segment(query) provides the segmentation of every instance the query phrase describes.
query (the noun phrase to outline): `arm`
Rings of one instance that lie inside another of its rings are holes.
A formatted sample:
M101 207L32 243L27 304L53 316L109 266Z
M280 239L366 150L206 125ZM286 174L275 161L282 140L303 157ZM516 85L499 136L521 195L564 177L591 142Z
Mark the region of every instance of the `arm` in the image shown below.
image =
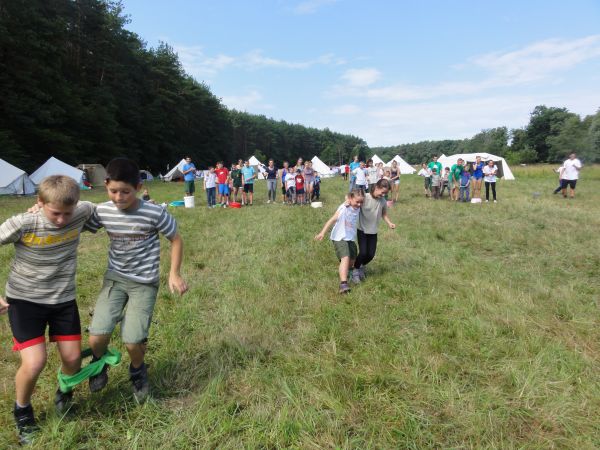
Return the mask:
M387 208L385 208L382 212L382 217L390 229L395 229L396 227L396 225L395 224L391 222L387 213Z
M171 266L169 276L169 281L168 281L171 292L176 292L181 295L185 293L188 289L188 286L181 276L180 273L181 264L183 259L183 242L181 237L178 232L171 240Z
M323 228L320 233L316 235L314 239L317 240L322 241L326 232L337 220L339 216L339 211L336 211L336 212L325 224Z

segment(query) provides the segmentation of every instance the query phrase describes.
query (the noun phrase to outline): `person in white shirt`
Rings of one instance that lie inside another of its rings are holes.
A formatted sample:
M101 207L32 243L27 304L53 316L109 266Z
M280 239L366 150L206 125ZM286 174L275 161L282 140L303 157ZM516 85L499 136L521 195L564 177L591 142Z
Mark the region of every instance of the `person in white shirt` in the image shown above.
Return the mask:
M575 153L571 153L568 159L564 162L563 167L564 169L562 175L561 184L562 194L565 199L567 196L567 187L570 187L570 197L572 200L575 196L575 190L577 181L579 177L579 172L582 167L581 161L577 158Z
M489 202L489 191L491 186L493 197L493 202L497 204L496 193L496 185L498 168L495 164L493 160L488 160L487 165L483 168L484 182L485 180L486 203Z
M350 289L348 285L348 273L351 267L353 267L358 253L355 241L357 234L357 227L360 211L364 198L363 191L356 189L347 194L347 201L340 205L333 216L326 222L320 233L315 236L315 240L321 241L330 227L334 225L330 235L337 257L340 262L338 270L340 281L339 293L344 294L349 293Z
M365 170L365 163L361 160L359 167L358 167L352 171L352 175L354 175L354 189L360 189L364 193L366 189L367 185L367 180Z
M431 185L430 186L431 176L431 172L426 163L422 163L422 167L420 171L418 172L418 176L420 176L424 177L424 189L425 195L426 197L430 197L431 193L430 189Z

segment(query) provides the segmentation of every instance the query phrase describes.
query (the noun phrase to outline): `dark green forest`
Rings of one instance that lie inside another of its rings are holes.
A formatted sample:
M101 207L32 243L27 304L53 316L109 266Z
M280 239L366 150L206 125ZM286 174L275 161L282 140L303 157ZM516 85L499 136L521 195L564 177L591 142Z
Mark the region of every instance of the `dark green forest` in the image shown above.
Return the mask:
M539 106L532 112L529 124L523 129L509 130L505 127L484 130L472 138L463 140L429 141L383 148L371 148L359 137L287 123L262 116L227 109L208 86L186 74L177 55L166 42L150 49L140 36L126 29L128 22L121 2L101 0L0 0L0 157L30 172L52 155L70 164L87 163L104 163L116 156L129 156L145 168L157 173L189 154L202 167L221 159L227 162L255 155L260 159L273 158L278 162L316 155L331 165L346 161L355 153L364 158L375 152L385 160L398 153L413 164L426 160L433 154L484 151L504 156L513 162L558 161L573 149L587 162L600 161L600 113L583 118L562 108Z

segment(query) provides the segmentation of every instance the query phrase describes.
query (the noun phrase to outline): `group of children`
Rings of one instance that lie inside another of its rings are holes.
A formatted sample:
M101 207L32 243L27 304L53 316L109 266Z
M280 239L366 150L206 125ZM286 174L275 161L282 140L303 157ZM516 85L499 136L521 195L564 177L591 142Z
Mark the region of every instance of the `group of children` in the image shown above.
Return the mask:
M391 200L394 202L398 202L401 171L396 160L392 161L391 167L384 167L382 162L375 164L373 160L369 158L366 162L359 161L358 156L355 156L353 162L349 164L349 173L350 177L349 192L355 189L358 189L364 192L371 192L378 181L383 179L390 182Z
M429 164L423 163L418 175L424 178L424 193L426 197L437 199L443 198L444 191L448 190L448 197L453 201L469 202L473 199L477 202L481 202L481 195L482 181L485 180L486 196L485 202L489 202L491 189L494 203L497 203L496 188L498 169L493 160L484 163L480 156L476 156L476 161L470 164L459 158L455 164L442 170L442 165L437 159L436 155Z
M142 187L138 166L129 159L116 158L107 165L106 187L109 201L98 205L79 200L79 185L67 176L51 176L43 180L39 187L37 204L28 212L11 217L0 226L0 244L14 244L15 252L5 289L6 298L0 297L0 313L8 313L15 351L19 351L21 362L15 378L16 399L13 412L20 443L29 444L38 428L31 401L36 382L46 363L46 327L51 342L56 342L61 362L61 374L67 376L79 373L81 368L81 327L76 300L75 283L77 249L82 231L95 232L104 227L110 240L108 265L92 318L89 341L94 362L103 360L116 323L121 321L121 336L130 358L129 374L135 399L141 403L149 394L148 372L144 361L149 329L159 286L160 233L171 242L171 261L168 284L171 291L183 294L189 288L179 273L183 255L183 242L174 219L163 207L138 198L137 193ZM70 408L73 392L65 392L59 388L54 396L57 412L64 413ZM105 364L100 372L89 379L89 389L95 393L105 387L108 381L107 368Z
M280 183L281 189L281 202L289 205L294 204L303 205L319 199L321 179L319 173L314 170L311 161L304 163L301 157L293 168L285 160L282 169L276 168L272 159L268 160L268 165L261 168L262 175L266 178L268 195L267 204L276 203L277 191L277 184ZM257 170L246 161L239 160L237 164L233 164L230 171L221 162L217 163L216 167L210 166L204 177L204 187L207 197L207 204L209 208L222 207L228 207L233 202L237 203L241 200L241 206L253 206L254 194L254 183L257 178Z

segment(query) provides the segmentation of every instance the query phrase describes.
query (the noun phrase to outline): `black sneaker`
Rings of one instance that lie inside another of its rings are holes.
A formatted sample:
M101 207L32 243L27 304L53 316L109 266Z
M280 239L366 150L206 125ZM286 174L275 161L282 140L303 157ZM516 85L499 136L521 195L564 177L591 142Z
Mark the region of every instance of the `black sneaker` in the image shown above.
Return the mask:
M55 405L56 412L61 415L65 414L71 409L73 402L73 390L67 393L63 393L59 388L56 392L54 401Z
M102 370L98 375L93 376L89 378L89 388L92 393L97 392L101 390L107 385L108 381L108 375L107 373L108 369L108 365L105 365Z
M129 369L130 371L130 380L132 384L132 388L135 400L139 403L143 403L149 395L150 391L150 385L149 383L146 364L143 363L141 367L137 369L133 369L131 365Z
M31 445L36 433L40 430L36 423L32 406L30 405L24 408L20 408L15 404L13 415L14 414L18 435L19 445Z

